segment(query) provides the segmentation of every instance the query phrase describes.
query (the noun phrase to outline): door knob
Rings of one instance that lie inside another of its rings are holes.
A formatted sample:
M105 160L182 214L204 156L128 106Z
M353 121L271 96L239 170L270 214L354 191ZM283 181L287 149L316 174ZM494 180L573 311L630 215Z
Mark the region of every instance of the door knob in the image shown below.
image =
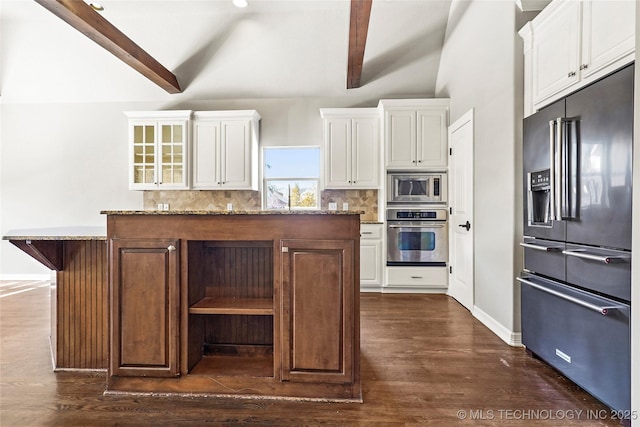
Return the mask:
M467 220L465 224L460 224L457 226L464 228L468 231L470 230L471 226L470 222Z
M175 246L171 245L170 244L167 248L168 251L171 252L176 250Z

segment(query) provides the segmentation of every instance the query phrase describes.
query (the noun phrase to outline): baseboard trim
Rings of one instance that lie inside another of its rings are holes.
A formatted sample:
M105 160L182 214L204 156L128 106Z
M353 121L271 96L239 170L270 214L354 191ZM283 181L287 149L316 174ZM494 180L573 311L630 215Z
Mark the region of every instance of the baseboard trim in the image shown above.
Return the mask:
M403 293L426 294L446 294L448 288L433 288L421 287L409 286L405 287L401 286L386 286L382 288L382 293Z
M482 323L490 330L507 344L514 347L522 347L521 334L520 332L515 332L511 331L481 309L474 305L472 315Z

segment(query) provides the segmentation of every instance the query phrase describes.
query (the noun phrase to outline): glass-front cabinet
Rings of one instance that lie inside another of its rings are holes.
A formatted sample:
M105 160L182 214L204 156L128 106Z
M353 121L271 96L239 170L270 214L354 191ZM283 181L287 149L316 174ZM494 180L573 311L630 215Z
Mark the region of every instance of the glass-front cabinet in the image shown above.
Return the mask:
M164 188L171 189L185 189L189 187L188 176L188 136L191 111L178 110L178 111L140 112L129 112L125 113L129 119L130 160L129 165L129 188L133 190L143 190Z

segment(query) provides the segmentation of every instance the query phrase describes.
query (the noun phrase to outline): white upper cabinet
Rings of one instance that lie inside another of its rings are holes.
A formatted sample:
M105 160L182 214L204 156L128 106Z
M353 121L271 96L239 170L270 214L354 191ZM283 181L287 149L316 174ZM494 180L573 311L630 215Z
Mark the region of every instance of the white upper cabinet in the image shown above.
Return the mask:
M129 120L129 188L133 190L183 189L189 188L189 170L188 166L189 152L189 121L192 111L181 110L177 111L125 112Z
M400 170L441 169L447 167L447 136L449 99L433 99L381 100L379 106L383 113L383 135L386 154L385 164L386 168Z
M589 1L583 3L582 54L582 59L580 67L582 71L582 79L598 73L612 64L616 64L622 59L630 57L623 62L631 62L633 58L628 56L635 52L635 1Z
M635 2L623 0L600 1L596 0L570 1L562 1L554 0L538 16L519 31L524 41L525 67L525 116L530 115L538 109L584 86L632 61L635 49Z
M533 46L533 56L534 78L533 83L534 97L536 104L548 98L552 95L577 82L579 78L579 57L580 41L579 36L580 26L580 3L573 1L566 2L562 1L556 6L544 21L534 27L535 35Z
M359 189L380 188L380 146L378 109L374 108L336 108L320 110L324 125L324 144L323 155L324 187L330 189Z
M254 110L240 110L234 111L195 112L193 124L193 169L192 188L200 190L215 190L219 189L234 190L258 190L258 153L259 125L260 115Z

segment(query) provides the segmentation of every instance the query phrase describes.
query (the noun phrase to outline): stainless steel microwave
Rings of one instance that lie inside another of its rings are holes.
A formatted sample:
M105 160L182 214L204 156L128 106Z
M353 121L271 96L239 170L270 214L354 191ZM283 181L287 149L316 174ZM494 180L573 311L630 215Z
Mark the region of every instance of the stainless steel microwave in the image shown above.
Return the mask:
M446 172L420 172L422 173L410 172L405 173L399 172L393 172L388 174L387 185L387 202L392 204L395 203L437 203L446 204L447 200L447 181Z

